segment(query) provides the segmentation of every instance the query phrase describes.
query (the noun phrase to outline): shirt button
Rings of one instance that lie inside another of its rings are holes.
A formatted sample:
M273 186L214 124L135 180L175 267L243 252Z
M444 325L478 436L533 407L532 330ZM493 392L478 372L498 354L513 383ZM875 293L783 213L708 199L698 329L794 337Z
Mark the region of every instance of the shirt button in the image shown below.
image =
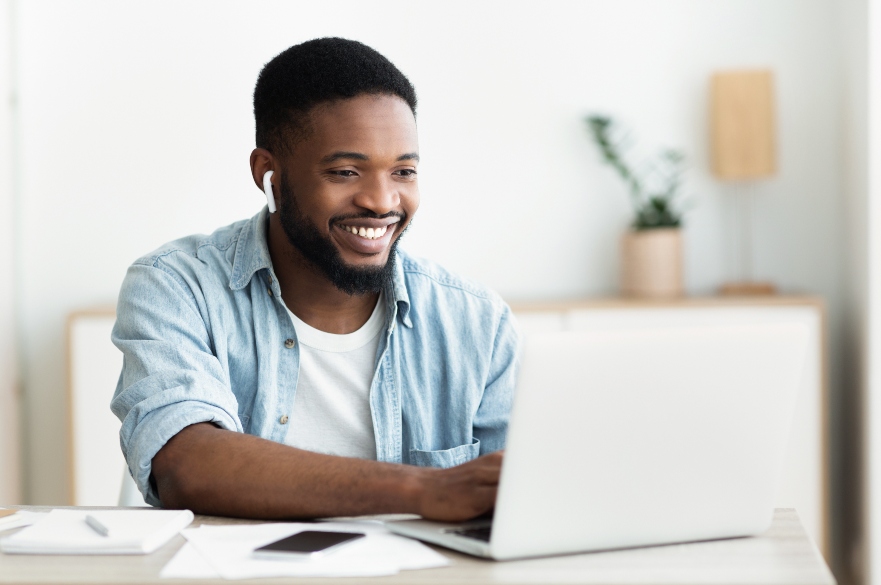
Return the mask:
M273 295L271 288L267 288L267 289L268 294L271 298Z
M293 348L295 346L295 342L294 340L289 338L284 343L285 347L289 349Z
M282 415L279 420L280 424L284 425L285 424L288 422L289 418L287 415Z

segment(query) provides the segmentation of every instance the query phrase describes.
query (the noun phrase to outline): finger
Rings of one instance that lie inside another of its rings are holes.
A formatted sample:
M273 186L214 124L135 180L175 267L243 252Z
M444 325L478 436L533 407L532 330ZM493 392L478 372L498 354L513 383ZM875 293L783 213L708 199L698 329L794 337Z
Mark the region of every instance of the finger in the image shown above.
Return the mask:
M476 508L480 510L476 515L482 514L494 508L497 498L498 491L497 487L484 486L479 488L475 492L475 502Z
M498 485L501 471L501 467L497 465L488 465L479 467L474 470L474 477L477 482L486 486L493 486Z
M500 450L495 452L484 455L478 458L479 460L496 461L500 463L503 458L504 450Z
M502 463L503 458L500 451L490 454L481 456L475 459L460 465L462 466L481 467L496 468L500 468Z

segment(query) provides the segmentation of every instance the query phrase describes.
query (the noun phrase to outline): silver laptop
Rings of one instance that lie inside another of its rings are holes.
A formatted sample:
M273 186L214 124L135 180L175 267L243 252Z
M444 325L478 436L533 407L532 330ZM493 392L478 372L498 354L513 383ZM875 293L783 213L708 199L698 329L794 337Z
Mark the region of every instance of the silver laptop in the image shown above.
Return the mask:
M455 524L407 520L386 523L392 532L497 560L761 534L770 524L795 406L795 395L805 370L809 330L801 323L718 327L679 327L622 331L562 332L530 336L525 340L520 377L510 422L494 519Z

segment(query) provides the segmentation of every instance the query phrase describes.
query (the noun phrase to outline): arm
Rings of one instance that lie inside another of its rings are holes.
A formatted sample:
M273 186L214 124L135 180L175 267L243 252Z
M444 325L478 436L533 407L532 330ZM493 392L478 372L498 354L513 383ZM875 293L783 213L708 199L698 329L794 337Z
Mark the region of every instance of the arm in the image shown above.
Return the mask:
M438 470L320 455L244 434L227 375L214 353L214 341L209 333L211 309L191 274L172 270L158 261L136 263L129 271L121 291L113 340L124 354L124 367L111 407L123 423L119 437L129 468L149 504L188 508L203 513L260 518L310 517L375 513L414 512L431 518L455 520L478 515L493 507L501 457L471 462L456 469Z
M152 468L160 499L165 507L185 507L199 513L256 518L318 517L389 513L416 513L431 519L454 521L468 519L489 511L494 506L502 457L499 452L450 469L425 468L317 454L248 435L224 430L207 423L188 426L169 440L153 459Z

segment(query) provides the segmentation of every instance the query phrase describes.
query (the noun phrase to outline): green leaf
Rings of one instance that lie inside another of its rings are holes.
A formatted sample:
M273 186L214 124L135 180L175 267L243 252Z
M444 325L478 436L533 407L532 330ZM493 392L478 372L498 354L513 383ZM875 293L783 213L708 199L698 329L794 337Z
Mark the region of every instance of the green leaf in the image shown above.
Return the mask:
M669 148L661 150L654 161L650 161L643 174L635 172L624 157L623 152L630 142L629 133L615 143L610 136L616 124L610 116L592 115L584 118L605 163L612 167L627 185L635 215L633 225L634 229L651 229L665 227L680 227L682 222L682 211L674 208L673 201L682 183L681 176L684 170L685 155L681 151ZM659 176L664 184L660 192L649 195L643 192L643 180L652 176Z

